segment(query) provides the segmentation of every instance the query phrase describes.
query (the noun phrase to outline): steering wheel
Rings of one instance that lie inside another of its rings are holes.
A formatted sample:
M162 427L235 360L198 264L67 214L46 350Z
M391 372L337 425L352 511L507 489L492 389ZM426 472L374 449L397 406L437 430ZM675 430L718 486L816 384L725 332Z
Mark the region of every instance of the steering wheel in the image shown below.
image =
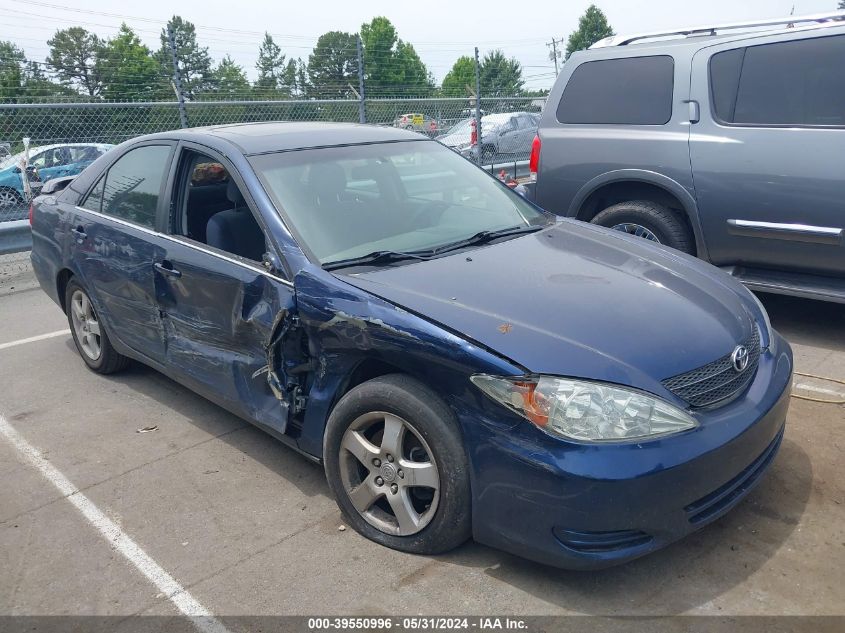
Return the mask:
M409 223L412 228L421 228L420 223L421 219L430 217L430 221L434 222L438 221L452 204L450 202L434 200L424 205L414 214Z

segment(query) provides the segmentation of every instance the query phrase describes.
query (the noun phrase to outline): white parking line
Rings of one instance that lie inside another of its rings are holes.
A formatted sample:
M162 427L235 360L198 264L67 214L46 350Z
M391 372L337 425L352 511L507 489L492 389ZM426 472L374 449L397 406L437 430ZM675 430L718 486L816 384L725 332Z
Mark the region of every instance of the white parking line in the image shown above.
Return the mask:
M218 620L168 573L110 519L68 479L50 463L9 424L5 417L0 414L0 435L4 436L12 446L74 505L91 525L120 553L184 614L201 633L229 633L225 626Z
M0 350L1 350L29 343L43 340L60 336L69 335L71 331L68 329L53 332L18 340L0 344Z
M841 398L845 398L845 392L839 391L837 390L818 387L804 383L798 383L794 385L795 388L839 397Z

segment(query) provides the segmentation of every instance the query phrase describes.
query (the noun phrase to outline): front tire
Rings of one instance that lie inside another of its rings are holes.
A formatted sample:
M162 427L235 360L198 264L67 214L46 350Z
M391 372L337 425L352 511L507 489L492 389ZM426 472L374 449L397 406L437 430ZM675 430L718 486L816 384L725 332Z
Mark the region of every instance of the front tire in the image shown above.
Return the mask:
M341 398L329 417L324 439L324 460L328 483L345 518L354 529L371 540L396 550L419 554L436 554L450 550L467 540L471 533L470 487L468 463L457 422L451 411L434 392L418 381L399 373L373 379L355 387Z
M610 206L596 215L591 222L598 225L618 230L666 245L688 254L695 254L694 241L690 231L682 219L665 206L651 201L627 201Z
M87 292L76 280L72 279L68 282L65 294L65 303L69 325L78 352L88 367L96 373L109 374L122 370L128 365L129 359L119 353L113 348L104 324L99 318Z
M4 187L0 189L0 209L9 209L22 206L24 202L23 198L15 189Z

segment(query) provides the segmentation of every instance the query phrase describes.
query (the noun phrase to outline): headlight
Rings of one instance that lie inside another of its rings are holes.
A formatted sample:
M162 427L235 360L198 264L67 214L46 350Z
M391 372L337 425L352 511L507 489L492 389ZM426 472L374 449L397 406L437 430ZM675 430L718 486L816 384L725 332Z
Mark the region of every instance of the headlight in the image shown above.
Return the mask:
M760 300L753 292L749 291L749 293L756 303L760 312L762 320L762 326L764 329L764 337L761 343L763 349L768 349L771 343L772 337L772 328L769 316L765 308Z
M549 434L580 441L624 441L668 435L688 430L697 426L697 422L683 411L660 399L634 390L602 383L544 376L508 378L479 374L471 377L471 381L490 398L514 410Z

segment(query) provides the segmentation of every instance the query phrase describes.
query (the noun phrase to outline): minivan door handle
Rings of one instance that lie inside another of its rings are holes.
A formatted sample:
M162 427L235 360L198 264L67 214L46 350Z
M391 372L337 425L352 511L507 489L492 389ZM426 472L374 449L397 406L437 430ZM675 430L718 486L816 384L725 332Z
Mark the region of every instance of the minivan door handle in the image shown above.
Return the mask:
M177 278L181 277L181 272L174 269L171 263L167 260L163 260L162 262L158 262L154 263L154 268L158 271L165 275Z
M690 123L698 123L700 120L700 107L698 101L693 100L689 100L686 102L688 106L689 119Z

